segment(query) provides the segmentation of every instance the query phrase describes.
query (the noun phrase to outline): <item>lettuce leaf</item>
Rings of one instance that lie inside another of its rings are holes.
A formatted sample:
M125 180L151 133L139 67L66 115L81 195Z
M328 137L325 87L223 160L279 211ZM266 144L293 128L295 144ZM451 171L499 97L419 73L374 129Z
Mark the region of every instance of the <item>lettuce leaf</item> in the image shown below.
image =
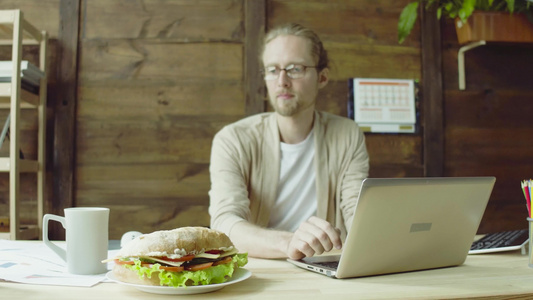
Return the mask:
M158 268L162 265L158 263L153 264L150 268L141 265L141 261L137 259L134 260L135 264L133 265L124 265L129 269L136 272L141 279L145 276L148 278L152 278L153 273L158 272L161 286L181 287L185 287L188 285L202 285L222 283L228 280L233 274L237 266L242 267L248 263L247 253L237 254L232 257L233 261L234 262L210 267L204 270L194 271L171 272Z

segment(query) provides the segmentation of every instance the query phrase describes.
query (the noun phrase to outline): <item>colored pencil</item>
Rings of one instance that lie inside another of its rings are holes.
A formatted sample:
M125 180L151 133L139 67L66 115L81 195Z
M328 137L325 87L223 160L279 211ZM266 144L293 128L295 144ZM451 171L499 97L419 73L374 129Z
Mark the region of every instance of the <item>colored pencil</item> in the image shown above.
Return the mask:
M533 183L531 179L527 180L523 180L521 183L522 190L526 201L526 204L528 212L528 217L532 218L533 217L531 209L531 195L532 197L531 189L533 185Z

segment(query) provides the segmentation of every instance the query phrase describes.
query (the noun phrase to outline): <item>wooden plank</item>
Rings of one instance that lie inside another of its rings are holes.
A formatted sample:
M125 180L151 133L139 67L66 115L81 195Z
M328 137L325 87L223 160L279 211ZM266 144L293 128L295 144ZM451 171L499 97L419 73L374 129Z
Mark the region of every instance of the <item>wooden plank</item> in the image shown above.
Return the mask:
M372 78L389 78L416 79L420 78L420 49L393 45L380 45L325 41L324 46L327 50L330 58L332 67L330 73L330 80L346 80L353 77Z
M505 205L489 203L484 213L478 232L480 234L491 233L510 230L527 229L528 225L526 218L527 214L525 206L525 203L510 203Z
M155 206L160 202L172 199L206 198L210 187L209 174L209 163L163 163L116 164L80 166L79 170L80 184L77 195L78 202L87 204L108 203L128 205L142 204L149 198ZM134 186L136 193L130 193ZM182 203L189 205L195 203Z
M442 79L440 32L440 24L438 20L434 8L428 11L421 7L419 12L421 16L422 64L422 96L423 116L422 120L423 124L424 146L424 175L429 177L436 176L443 176L444 154L443 92Z
M415 135L406 135L408 134L401 135L379 134L365 133L367 149L368 149L371 162L375 162L381 164L385 164L389 163L396 164L402 164L422 167L421 151L422 147L421 144L422 142L419 136Z
M214 135L219 128L209 123L210 120L191 122L184 120L182 122L164 121L159 123L143 122L132 123L127 121L119 123L108 122L104 124L94 123L83 123L78 127L80 132L77 139L77 145L79 153L78 160L78 165L112 163L121 164L125 163L138 164L166 162L182 162L186 161L204 163L208 163L212 139Z
M106 82L119 80L130 81L139 85L138 81L147 81L143 85L149 82L161 83L163 82L172 83L183 86L192 81L204 81L207 85L216 80L242 80L243 67L242 62L243 58L242 45L230 43L190 43L186 44L174 43L160 43L147 40L84 40L81 45L83 54L80 60L80 84L83 85L87 82L102 81Z
M288 22L296 22L316 30L324 42L334 41L349 44L363 44L399 46L397 42L397 30L398 18L404 6L411 1L407 0L391 1L386 0L366 1L332 1L310 0L306 1L296 0L276 0L268 2L268 28ZM418 49L419 33L417 26L408 40L402 47L414 45Z
M85 83L79 87L80 102L78 106L78 119L81 123L88 122L99 122L103 123L121 121L142 122L159 122L165 119L178 121L181 119L194 122L193 116L211 118L215 120L233 120L235 116L242 116L245 108L242 82L237 80L226 80L222 78L218 80L200 81L191 81L186 84L175 82L162 82L130 80L132 81L114 80Z
M451 163L458 164L467 163L471 161L477 164L490 163L499 164L523 163L530 166L533 162L533 157L531 154L531 149L533 142L527 138L519 138L531 136L533 132L532 128L467 128L450 128L446 130L446 154L447 160Z
M370 164L369 178L392 178L415 177L423 177L423 168L421 167L411 165L399 164L377 164L371 161Z
M157 121L168 116L175 119L181 116L210 116L235 115L242 116L244 112L242 77L242 49L241 45L220 43L184 44L168 44L140 42L134 45L128 41L118 40L105 42L93 41L83 43L83 56L81 60L80 86L78 116L81 123L87 120L129 120L133 122L151 120Z
M529 90L501 89L473 90L468 90L462 91L452 89L445 91L446 103L445 101L446 120L447 127L458 128L464 127L469 128L489 128L500 129L507 128L511 134L514 128L531 128L530 134L533 134L533 126L531 126L531 116L533 116L533 106L531 103L533 92ZM527 142L522 139L515 139L518 141ZM510 136L516 136L514 133Z
M43 37L40 30L39 30L33 25L26 20L25 19L22 23L23 30L25 30L29 33L30 37L30 38L35 39L39 44L43 39Z
M244 63L244 81L245 93L246 115L251 115L265 111L265 102L266 88L260 72L263 64L260 61L261 49L265 32L266 18L266 0L256 1L258 0L245 0L245 33L244 44L245 48Z
M23 13L19 10L14 11L13 29L13 42L11 59L14 63L14 67L12 71L10 114L10 143L9 148L10 154L9 158L10 163L9 182L9 200L10 232L11 238L15 240L20 239L19 234L20 225L21 225L19 217L20 205L19 197L20 191L20 167L18 163L19 159L16 153L20 151L19 140L19 128L21 111L19 106L20 100L19 92L21 88L20 71L20 65L22 54L21 42L22 40L22 27L20 26L23 20Z
M20 173L27 172L36 172L39 168L38 162L34 160L19 160L19 165L18 170ZM3 172L9 172L11 169L11 165L12 165L8 157L0 157L0 171ZM19 199L21 198L16 198Z
M243 42L243 2L236 0L151 0L137 1L121 0L91 0L84 2L84 17L82 31L83 39L150 39L179 41L187 43L218 41Z
M54 142L53 164L54 171L53 196L50 202L52 213L62 215L64 208L73 206L73 174L75 174L75 166L74 162L75 158L74 146L75 136L75 118L77 75L78 37L80 0L61 0L60 5L60 24L57 43L58 41L60 53L58 56L62 58L59 62L58 69L58 80L57 85L59 86L57 98L54 107L55 111L54 130ZM51 239L63 236L64 232L58 230L58 225L52 231Z

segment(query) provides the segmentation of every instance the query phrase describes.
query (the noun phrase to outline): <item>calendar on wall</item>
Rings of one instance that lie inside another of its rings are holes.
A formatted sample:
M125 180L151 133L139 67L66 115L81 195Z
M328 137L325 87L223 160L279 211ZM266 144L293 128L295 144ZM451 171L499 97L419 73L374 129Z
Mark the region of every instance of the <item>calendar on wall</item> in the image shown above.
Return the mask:
M354 119L364 132L414 133L416 129L415 85L415 80L391 79L352 78L350 84L350 96L348 109L349 117Z

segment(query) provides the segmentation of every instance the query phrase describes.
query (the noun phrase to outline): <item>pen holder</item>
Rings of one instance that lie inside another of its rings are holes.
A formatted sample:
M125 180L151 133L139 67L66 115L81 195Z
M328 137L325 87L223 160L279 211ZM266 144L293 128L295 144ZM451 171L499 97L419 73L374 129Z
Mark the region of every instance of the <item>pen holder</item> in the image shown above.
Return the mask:
M533 242L533 219L531 218L527 218L527 220L529 223L529 239L528 243L529 245L527 254L529 259L528 264L530 268L533 268L533 254L532 250Z

